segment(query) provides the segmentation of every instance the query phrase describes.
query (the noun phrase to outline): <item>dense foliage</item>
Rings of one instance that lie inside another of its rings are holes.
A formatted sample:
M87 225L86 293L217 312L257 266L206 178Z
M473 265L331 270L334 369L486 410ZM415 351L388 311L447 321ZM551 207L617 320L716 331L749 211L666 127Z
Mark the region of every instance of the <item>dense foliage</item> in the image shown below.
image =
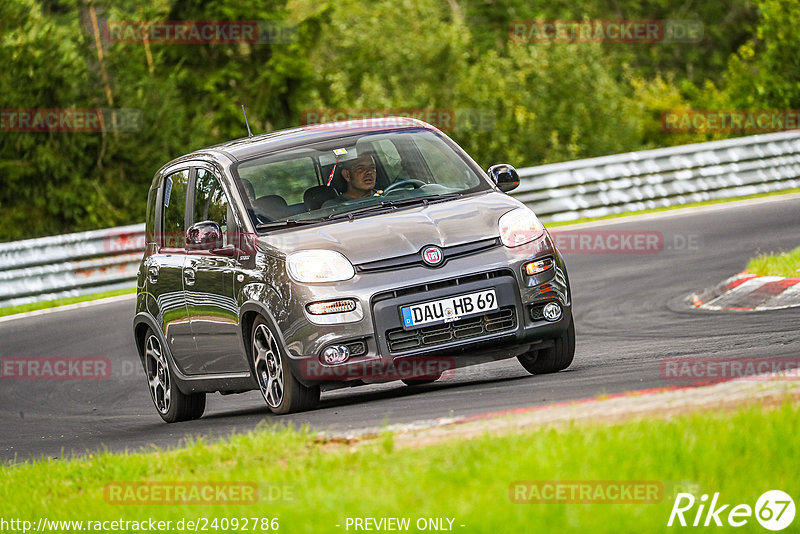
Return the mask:
M800 5L794 0L733 0L727 3L619 0L611 4L597 0L552 0L544 4L522 0L213 0L155 0L145 3L122 0L2 0L0 10L0 108L129 109L139 113L135 131L73 132L14 132L0 129L0 241L142 221L147 185L162 163L189 151L244 135L239 105L245 104L255 133L299 125L307 109L338 108L454 110L457 123L449 133L484 166L503 161L521 166L711 139L712 135L665 133L659 125L663 109L800 108L800 35L794 30L800 22ZM509 37L509 22L534 19L653 19L702 21L704 37L697 43L514 43ZM104 21L239 20L273 21L297 30L290 42L217 44L112 43L103 37Z

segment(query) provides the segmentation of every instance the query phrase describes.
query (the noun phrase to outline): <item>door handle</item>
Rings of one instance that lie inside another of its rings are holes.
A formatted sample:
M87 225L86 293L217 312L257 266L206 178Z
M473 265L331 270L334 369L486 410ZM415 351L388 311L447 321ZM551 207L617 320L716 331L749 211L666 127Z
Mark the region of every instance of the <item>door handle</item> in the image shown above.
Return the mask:
M158 282L159 266L157 265L150 265L147 270L148 274L148 278L149 282L154 284Z
M183 269L184 276L184 280L187 285L194 285L196 277L196 273L194 269L189 267Z

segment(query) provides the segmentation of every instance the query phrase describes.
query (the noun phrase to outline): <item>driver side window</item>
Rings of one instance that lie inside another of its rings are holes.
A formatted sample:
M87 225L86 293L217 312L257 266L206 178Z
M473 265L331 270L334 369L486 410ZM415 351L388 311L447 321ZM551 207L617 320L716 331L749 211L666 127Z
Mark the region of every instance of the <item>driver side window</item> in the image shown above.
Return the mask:
M228 245L228 202L224 191L215 175L211 172L202 168L198 168L195 180L195 189L193 213L193 223L209 220L215 222L220 226L223 234L223 246Z

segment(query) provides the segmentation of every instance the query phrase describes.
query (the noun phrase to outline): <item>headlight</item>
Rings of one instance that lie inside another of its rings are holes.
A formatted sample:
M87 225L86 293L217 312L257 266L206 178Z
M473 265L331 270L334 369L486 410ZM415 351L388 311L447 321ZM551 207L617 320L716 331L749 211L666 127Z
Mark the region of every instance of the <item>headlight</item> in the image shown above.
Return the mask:
M544 227L532 211L526 208L517 208L501 216L498 222L501 241L507 247L516 247L530 242L540 237L544 234Z
M307 251L300 251L290 254L287 258L287 269L289 274L295 281L305 283L343 281L352 278L355 273L353 266L345 256L338 252L327 250L309 250Z

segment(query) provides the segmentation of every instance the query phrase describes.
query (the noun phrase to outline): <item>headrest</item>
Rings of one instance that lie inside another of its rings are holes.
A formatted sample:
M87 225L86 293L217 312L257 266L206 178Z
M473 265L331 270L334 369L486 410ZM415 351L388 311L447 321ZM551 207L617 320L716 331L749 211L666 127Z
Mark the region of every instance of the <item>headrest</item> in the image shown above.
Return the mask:
M241 179L245 192L248 198L251 202L255 199L256 195L255 194L255 190L253 184L249 180L245 179Z

